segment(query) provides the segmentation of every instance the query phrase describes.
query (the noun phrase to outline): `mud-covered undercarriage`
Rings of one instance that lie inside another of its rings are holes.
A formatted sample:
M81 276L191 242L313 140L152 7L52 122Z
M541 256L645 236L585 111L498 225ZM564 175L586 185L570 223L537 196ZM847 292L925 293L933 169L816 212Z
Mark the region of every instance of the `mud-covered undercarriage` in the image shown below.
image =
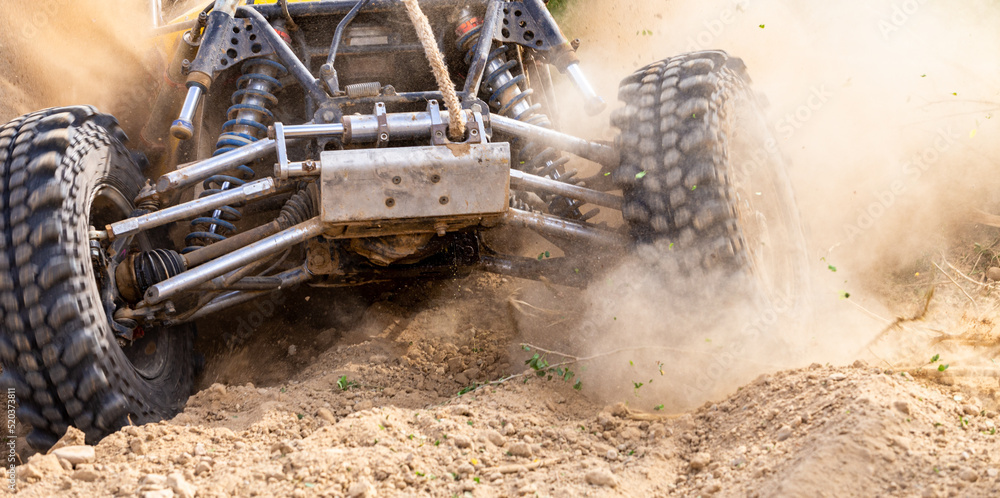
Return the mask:
M176 109L182 96L181 116L172 123L172 136L183 141L172 155L163 125L171 119L155 111L144 133L160 175L135 200L149 211L94 230L94 240L125 246L136 234L193 218L182 249L158 248L151 254L130 251L114 269L117 287L126 304L115 311L116 320L134 323L178 324L292 283L341 286L417 276L454 275L474 268L526 277L541 277L568 284L582 284L591 265L566 259L592 253L591 246L621 244L623 232L587 222L598 213L592 206L620 209L621 199L604 175L619 163L615 148L555 132L548 114L555 110L549 65L569 75L581 90L581 102L597 113L604 106L583 77L573 50L540 0L520 2L420 2L456 87L460 109L446 108L420 39L402 2L316 2L237 7L231 15L217 7L199 16L180 44L174 65L187 84L184 96L175 87L162 90L155 109ZM530 258L500 253L488 244L481 232L503 226L538 231L567 253L564 258ZM565 167L565 151L605 167L584 180ZM465 133L455 134L454 113L461 113ZM183 203L184 192L197 191L197 196Z

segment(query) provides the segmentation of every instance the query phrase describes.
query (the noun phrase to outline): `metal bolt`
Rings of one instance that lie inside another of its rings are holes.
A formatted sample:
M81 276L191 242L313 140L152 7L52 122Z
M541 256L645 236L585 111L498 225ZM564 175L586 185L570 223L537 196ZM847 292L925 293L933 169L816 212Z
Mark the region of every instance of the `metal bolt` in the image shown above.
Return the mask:
M311 172L315 170L316 166L315 162L311 160L308 160L303 163L303 170L307 172Z
M435 134L436 137L442 137L443 135L444 134L440 131L436 131Z
M478 135L478 131L475 129L471 129L470 132L472 136L476 136Z
M388 134L383 132L379 136L379 140L382 141L388 141L389 137Z
M443 196L439 198L439 203L443 205L445 205L449 203L449 199L447 196Z
M395 200L392 198L387 198L385 201L385 205L390 208L394 206L395 204Z
M435 174L431 176L431 182L434 183L439 183L441 179L441 176L437 174Z
M396 176L392 178L392 183L398 185L400 184L402 180L401 177L397 176Z
M324 111L322 116L325 121L327 122L331 122L335 119L336 115L333 111L329 110L325 111Z

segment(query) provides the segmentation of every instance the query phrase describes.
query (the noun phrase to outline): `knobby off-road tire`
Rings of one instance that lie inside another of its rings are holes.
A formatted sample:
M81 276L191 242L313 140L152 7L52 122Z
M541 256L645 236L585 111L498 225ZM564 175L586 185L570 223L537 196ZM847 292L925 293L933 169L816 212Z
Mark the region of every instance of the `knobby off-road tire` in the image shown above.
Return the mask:
M777 298L787 301L803 290L806 283L806 252L802 229L783 160L760 112L742 61L719 51L703 51L669 58L642 68L622 81L618 97L626 104L612 115L612 125L622 130L616 142L621 154L621 164L612 174L612 179L624 192L623 216L640 253L673 266L668 269L689 276L709 272L746 275L767 302Z
M144 336L128 346L120 346L113 334L101 295L108 278L92 264L88 229L127 217L144 178L122 142L126 139L116 120L87 106L44 110L18 118L0 128L0 326L0 361L3 367L2 386L16 388L17 418L33 426L27 442L38 450L48 448L72 425L84 431L91 444L127 423L142 423L170 416L190 393L192 382L192 329L146 330Z

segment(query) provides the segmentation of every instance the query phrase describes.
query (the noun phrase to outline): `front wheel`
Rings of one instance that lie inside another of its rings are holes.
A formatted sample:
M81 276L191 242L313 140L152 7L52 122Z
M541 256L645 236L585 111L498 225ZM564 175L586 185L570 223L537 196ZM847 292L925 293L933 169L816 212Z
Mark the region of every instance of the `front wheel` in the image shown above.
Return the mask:
M128 423L139 424L171 416L188 397L192 386L192 329L139 329L126 341L111 317L119 303L114 291L114 260L107 242L91 241L88 231L131 216L132 202L144 181L137 165L122 143L125 138L114 118L97 113L91 106L43 110L15 119L0 129L0 325L0 362L3 368L1 383L16 390L18 418L33 426L27 442L40 451L49 447L72 425L85 432L89 444ZM139 238L123 251L148 250L149 242Z
M760 112L742 61L719 51L703 51L669 58L642 68L621 82L619 97L626 105L612 115L612 125L622 130L616 142L621 154L621 164L612 174L612 179L623 191L623 215L633 241L640 251L653 254L652 260L672 262L672 270L688 275L708 271L741 276L764 301L788 300L801 293L806 283L807 256L802 229L783 160Z

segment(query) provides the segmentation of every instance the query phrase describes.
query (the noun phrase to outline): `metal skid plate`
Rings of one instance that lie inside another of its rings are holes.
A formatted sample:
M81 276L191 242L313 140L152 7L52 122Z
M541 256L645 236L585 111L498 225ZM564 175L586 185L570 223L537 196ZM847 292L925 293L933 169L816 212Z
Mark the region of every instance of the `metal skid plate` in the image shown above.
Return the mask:
M441 232L442 228L453 229L500 216L508 209L510 153L508 143L487 143L483 144L452 144L432 146L327 151L321 154L321 220L330 227L345 226L342 232L327 230L329 236L351 237L422 232Z

